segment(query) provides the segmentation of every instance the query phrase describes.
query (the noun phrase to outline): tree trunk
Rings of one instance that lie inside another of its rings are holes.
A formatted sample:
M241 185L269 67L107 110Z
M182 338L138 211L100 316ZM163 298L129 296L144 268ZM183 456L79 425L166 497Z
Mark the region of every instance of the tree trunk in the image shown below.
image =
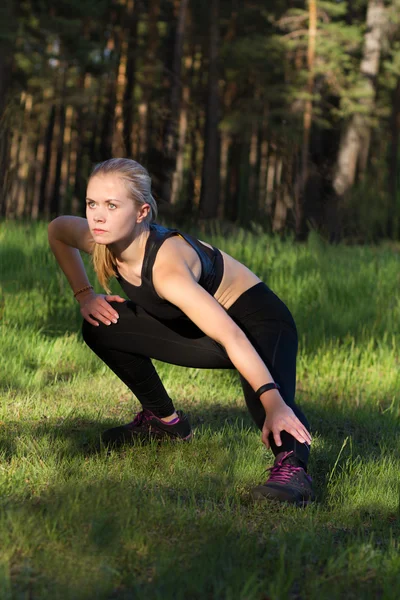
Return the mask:
M10 132L5 119L3 117L5 109L7 105L11 82L14 43L17 26L17 21L15 15L16 8L14 0L3 0L0 10L1 29L0 32L0 124L0 167L2 175L0 182L0 217L6 215L7 199L10 188L9 167L10 136Z
M224 213L227 219L233 222L237 221L239 216L240 196L240 167L243 154L243 143L239 135L233 135L232 134L228 151L228 165L227 188L225 198L225 206Z
M74 196L77 202L73 202L73 207L79 205L82 201L86 186L85 174L83 171L83 166L87 161L87 152L86 127L87 115L88 111L87 106L86 89L88 88L91 76L87 73L82 73L79 79L78 86L79 93L83 103L77 108L76 125L76 130L73 136L73 144L72 169L75 177L74 190ZM99 154L102 158L102 147Z
M184 161L186 140L188 117L188 108L190 100L190 89L188 85L185 85L183 90L182 105L180 112L178 143L176 158L176 167L173 176L171 194L171 204L176 204L180 199L183 181L184 167Z
M181 93L182 89L182 64L183 42L186 18L188 4L188 0L180 0L179 7L178 22L175 37L170 89L169 109L164 131L165 165L166 176L164 182L162 195L165 201L177 200L172 195L173 176L176 166L178 146L178 125L180 118Z
M51 108L45 138L44 161L42 167L39 202L38 209L38 215L40 219L45 215L47 204L46 192L50 166L52 142L53 142L53 135L55 123L56 111L54 103Z
M397 240L399 233L399 216L400 181L398 173L399 171L399 154L398 150L400 138L400 78L399 76L392 98L391 133L389 163L389 192L391 199L391 214L389 215L387 229L390 237Z
M61 93L61 101L59 107L59 127L57 144L54 182L50 204L50 217L53 218L59 214L60 197L61 177L62 165L64 157L64 139L66 116L66 108L64 102L66 91L67 67L65 64L64 69Z
M206 118L205 133L205 145L202 176L202 180L200 204L200 213L203 218L215 218L218 213L219 191L219 97L218 89L219 77L218 55L219 41L219 0L213 0L210 9L209 38L209 51L208 92Z
M308 176L310 137L312 121L312 108L313 110L312 96L314 88L314 72L315 52L317 29L317 0L309 0L308 4L309 8L308 52L307 57L308 78L307 83L307 99L305 103L303 122L302 163L300 181L300 189L295 191L295 227L296 239L303 240L306 235L304 213L304 192Z
M129 24L126 70L125 87L123 101L123 135L126 157L132 157L133 153L132 148L132 136L134 108L133 104L134 92L136 77L136 64L138 28L139 17L142 9L142 3L137 0L129 0L127 8L128 12Z
M154 132L156 128L154 113L154 102L156 82L157 58L157 50L159 43L158 21L160 10L160 0L148 0L148 28L147 57L146 64L143 68L142 99L140 107L141 119L141 141L139 149L139 155L141 160L153 147L157 148Z
M343 199L355 182L356 170L362 145L368 140L371 125L369 119L374 106L375 94L375 80L378 73L385 20L385 9L383 0L369 0L367 15L367 25L364 43L363 56L360 69L361 78L360 89L363 93L360 103L363 107L363 112L355 114L351 117L341 139L333 181L333 188L339 202Z
M113 34L109 41L109 48L114 58L113 68L110 68L106 94L105 103L103 111L102 127L100 151L102 161L110 159L113 154L113 147L115 123L115 116L117 101L117 92L118 76L120 69L122 36L121 36L119 23L115 23L114 26Z

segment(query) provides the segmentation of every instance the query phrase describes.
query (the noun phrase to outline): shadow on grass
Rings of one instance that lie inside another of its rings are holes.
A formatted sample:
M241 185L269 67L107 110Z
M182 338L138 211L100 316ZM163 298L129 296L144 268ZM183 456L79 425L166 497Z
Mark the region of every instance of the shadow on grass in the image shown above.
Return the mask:
M92 598L122 600L126 598L199 599L204 598L262 600L271 597L309 598L376 597L396 598L395 594L383 594L386 579L392 586L397 576L391 571L388 560L383 571L379 571L379 556L390 552L389 531L393 524L393 515L379 507L369 506L369 513L374 516L366 530L362 514L350 526L335 525L320 516L317 507L301 511L288 507L265 505L243 505L235 499L233 489L224 490L221 481L196 472L196 490L190 490L192 473L186 482L150 481L133 467L131 478L104 477L95 482L75 480L46 490L38 497L6 506L8 526L18 540L18 553L14 565L12 584L19 592L28 587L32 598L50 598L54 584L64 586L64 598ZM24 544L41 549L38 553L30 553L31 566L27 576L17 564L24 561ZM310 578L320 580L318 591L323 595L311 594ZM57 548L56 556L52 551L55 543ZM372 579L371 568L377 572Z
M391 456L400 458L400 436L398 420L389 413L380 414L377 407L358 407L351 411L347 408L339 406L309 404L304 407L312 425L312 431L316 441L312 449L310 467L319 500L324 501L327 480L339 461L348 458L350 452L353 459L359 455L362 459L382 459L389 450ZM0 430L0 451L8 461L19 452L17 448L21 439L33 441L38 444L46 437L50 444L61 440L63 445L57 447L57 453L68 458L81 455L87 457L103 451L100 441L101 431L122 424L114 419L104 420L97 420L75 417L63 419L45 419L38 421L17 421L3 423ZM216 453L223 449L229 452L240 453L241 439L249 434L261 435L253 423L246 409L215 404L207 407L185 405L195 433L193 444L204 444L205 438ZM272 454L269 450L265 465L272 462ZM119 451L123 452L130 446L125 446Z

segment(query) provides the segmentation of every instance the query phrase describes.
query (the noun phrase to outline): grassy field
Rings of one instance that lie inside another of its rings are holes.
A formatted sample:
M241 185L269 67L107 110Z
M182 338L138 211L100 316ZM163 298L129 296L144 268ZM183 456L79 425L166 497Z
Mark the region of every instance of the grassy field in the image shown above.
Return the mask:
M140 406L125 387L84 344L80 335L80 313L69 288L48 247L45 225L18 225L4 221L0 225L1 320L0 335L0 600L39 599L285 600L398 598L400 589L399 514L400 449L399 423L400 295L400 255L397 247L329 247L315 235L302 247L267 236L254 236L240 231L230 237L219 234L206 238L246 263L277 292L293 311L300 335L298 370L298 400L311 421L314 442L310 465L318 502L305 509L251 503L248 490L266 478L265 470L273 458L260 443L260 435L246 412L236 372L185 369L157 363L159 371L177 407L188 412L197 433L192 444L127 448L109 453L95 451L101 430L130 419Z

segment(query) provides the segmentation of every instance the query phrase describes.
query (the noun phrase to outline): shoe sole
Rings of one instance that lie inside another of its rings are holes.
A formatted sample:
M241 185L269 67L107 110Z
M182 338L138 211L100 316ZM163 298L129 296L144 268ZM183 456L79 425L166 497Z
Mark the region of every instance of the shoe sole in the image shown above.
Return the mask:
M249 493L253 501L258 503L267 502L275 504L285 504L300 507L305 507L312 504L315 500L315 496L307 500L295 500L283 499L276 496L269 496L257 490L253 490Z
M107 447L121 447L125 445L145 444L150 443L154 441L160 444L164 442L174 442L172 443L190 442L193 438L193 431L187 436L183 438L176 436L171 436L159 437L150 435L141 437L138 435L134 435L128 438L119 441L117 440L107 440L101 439L102 444Z

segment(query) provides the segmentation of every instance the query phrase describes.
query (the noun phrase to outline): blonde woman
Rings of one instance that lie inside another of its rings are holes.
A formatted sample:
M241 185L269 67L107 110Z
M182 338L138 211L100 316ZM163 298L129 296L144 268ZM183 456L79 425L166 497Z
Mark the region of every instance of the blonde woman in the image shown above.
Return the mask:
M104 444L115 445L154 438L187 441L192 438L192 430L186 415L175 408L152 363L151 358L181 366L202 368L235 369L239 372L245 400L251 416L262 433L262 442L274 452L275 460L267 481L251 490L254 499L273 499L298 505L308 504L314 497L307 469L311 439L307 420L295 402L297 335L295 323L287 307L252 271L229 255L185 233L156 224L157 208L151 193L151 183L148 171L136 162L128 159L112 159L96 165L89 179L86 199L87 219L70 216L57 217L49 225L50 246L80 305L83 318L83 338L90 348L105 362L130 389L142 405L142 409L130 423L105 431L102 437ZM79 251L91 254L98 279L107 294L95 294L85 271ZM110 294L109 279L116 277L129 300Z

